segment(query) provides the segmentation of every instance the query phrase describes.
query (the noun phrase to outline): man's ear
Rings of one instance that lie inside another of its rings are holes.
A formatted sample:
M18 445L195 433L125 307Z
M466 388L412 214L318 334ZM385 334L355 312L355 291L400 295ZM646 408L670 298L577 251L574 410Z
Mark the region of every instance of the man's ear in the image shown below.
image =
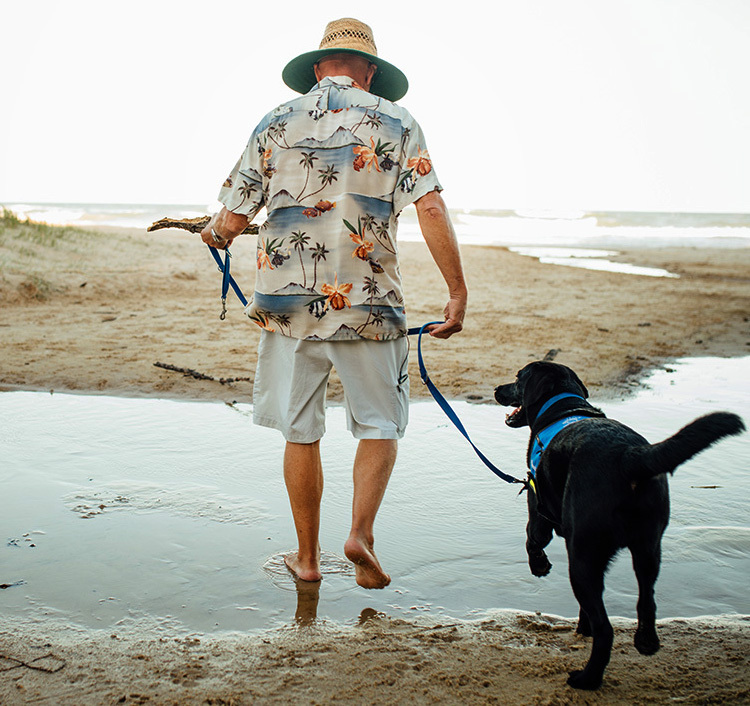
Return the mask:
M377 73L377 65L372 62L368 66L366 76L366 84L365 88L368 92Z

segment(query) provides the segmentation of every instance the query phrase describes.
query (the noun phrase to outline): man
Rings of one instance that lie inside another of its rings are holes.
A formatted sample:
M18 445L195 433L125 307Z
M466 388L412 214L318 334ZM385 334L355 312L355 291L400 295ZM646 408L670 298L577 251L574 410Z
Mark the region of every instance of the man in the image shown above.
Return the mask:
M302 95L273 110L260 123L218 197L224 206L200 235L208 245L226 249L264 205L268 214L258 236L256 288L246 313L262 329L254 388L254 423L280 429L285 436L284 475L298 538L298 551L284 557L288 567L301 581L321 580L318 537L323 479L319 442L325 431L325 390L331 367L335 367L343 384L349 429L359 442L354 464L352 526L343 550L355 566L357 584L367 588L383 588L391 581L374 553L373 524L396 459L397 440L403 436L408 417L407 330L396 243L397 218L402 209L414 202L424 239L450 290L444 323L432 327L430 335L445 339L462 329L467 295L457 243L419 125L396 101L404 95L409 85L401 70L378 58L370 27L348 17L328 24L319 50L300 55L285 67L282 76L287 85Z

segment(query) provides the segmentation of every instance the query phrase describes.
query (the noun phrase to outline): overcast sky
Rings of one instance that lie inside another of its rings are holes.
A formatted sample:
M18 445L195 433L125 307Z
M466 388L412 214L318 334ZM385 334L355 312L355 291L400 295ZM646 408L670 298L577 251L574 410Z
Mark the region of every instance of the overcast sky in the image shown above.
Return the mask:
M579 210L586 209L750 212L750 2L743 0L464 0L447 6L387 0L376 2L253 2L233 0L176 1L26 0L4 4L0 63L3 101L0 110L0 203L45 202L211 203L261 115L294 95L281 81L281 69L295 55L318 47L327 20L353 15L372 25L380 55L404 70L411 84L402 102L421 124L449 206L458 208Z

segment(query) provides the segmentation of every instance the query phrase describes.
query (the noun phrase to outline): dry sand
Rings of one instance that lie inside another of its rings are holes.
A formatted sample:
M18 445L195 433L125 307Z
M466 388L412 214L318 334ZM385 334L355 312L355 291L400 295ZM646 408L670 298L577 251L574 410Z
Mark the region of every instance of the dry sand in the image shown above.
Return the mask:
M369 703L668 704L750 703L750 620L745 616L660 621L661 650L655 657L641 657L632 646L633 622L617 620L614 653L601 690L595 694L579 693L564 685L567 670L580 667L588 655L589 641L573 635L574 622L546 616L511 613L474 623L426 624L365 615L356 626L302 625L258 635L183 636L160 632L92 631L50 622L25 626L6 620L0 625L0 704L134 704ZM0 389L35 389L225 401L250 401L252 382L220 383L219 378L253 377L258 332L233 300L226 321L219 321L219 276L209 254L196 237L172 231L154 233L117 229L96 232L8 226L0 229ZM667 268L680 279L632 276L545 265L502 249L465 247L463 253L470 289L470 307L464 333L447 341L427 340L425 350L432 378L448 397L488 401L496 383L509 379L525 363L554 351L555 360L574 367L596 398L621 395L637 386L645 371L686 355L738 356L750 353L750 250L669 249L625 252L621 261ZM440 317L445 298L444 287L422 244L404 243L401 250L411 326ZM236 242L233 272L247 291L252 287L252 239ZM200 380L153 366L157 362L194 370L216 379ZM341 396L335 380L329 393L334 400ZM415 382L412 395L425 395L424 387Z
M251 401L252 382L224 383L197 379L154 367L156 362L196 371L217 379L254 377L258 328L246 318L230 291L227 320L220 321L220 276L209 253L196 236L177 231L144 232L110 228L106 234L69 230L64 238L15 236L10 228L0 235L0 331L3 343L0 353L0 389L48 389L190 399ZM427 340L424 352L431 377L447 397L489 401L496 383L510 379L523 364L556 350L555 360L575 368L595 398L617 395L637 384L644 372L674 357L690 355L736 356L750 354L750 250L651 249L621 254L621 261L667 268L680 279L625 275L548 265L501 248L464 247L462 252L470 290L470 304L464 331L447 341ZM441 318L446 299L445 287L423 244L403 243L401 249L410 326ZM232 272L247 294L253 288L253 238L237 240ZM414 354L411 363L413 397L429 394L420 383ZM333 380L328 398L340 399L340 386Z

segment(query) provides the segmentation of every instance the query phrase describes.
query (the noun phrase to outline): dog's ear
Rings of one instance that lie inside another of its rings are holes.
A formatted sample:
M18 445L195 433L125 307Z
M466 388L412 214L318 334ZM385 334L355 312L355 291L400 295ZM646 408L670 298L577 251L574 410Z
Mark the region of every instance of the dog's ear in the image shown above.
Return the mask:
M589 397L589 393L586 387L574 371L570 370L573 380L580 388L583 394L584 399L587 399Z
M524 407L531 409L540 404L555 393L555 377L550 367L542 362L537 361L528 365L524 370L527 371L528 379L524 388Z

